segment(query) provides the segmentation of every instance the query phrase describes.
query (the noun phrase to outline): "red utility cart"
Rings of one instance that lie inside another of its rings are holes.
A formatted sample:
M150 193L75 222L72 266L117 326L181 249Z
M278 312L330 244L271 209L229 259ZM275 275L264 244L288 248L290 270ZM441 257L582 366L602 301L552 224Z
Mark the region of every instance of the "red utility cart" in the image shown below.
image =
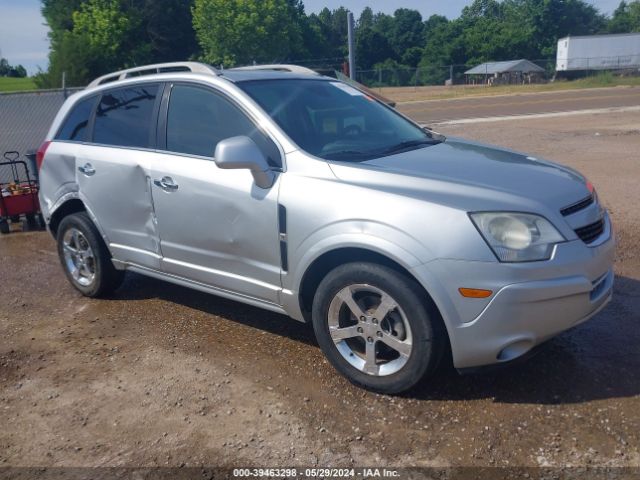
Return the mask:
M38 182L32 179L29 173L29 169L25 161L19 160L20 156L18 152L12 151L4 154L5 161L0 163L0 233L5 234L10 232L9 221L17 222L24 218L28 228L41 227L42 221L38 197Z

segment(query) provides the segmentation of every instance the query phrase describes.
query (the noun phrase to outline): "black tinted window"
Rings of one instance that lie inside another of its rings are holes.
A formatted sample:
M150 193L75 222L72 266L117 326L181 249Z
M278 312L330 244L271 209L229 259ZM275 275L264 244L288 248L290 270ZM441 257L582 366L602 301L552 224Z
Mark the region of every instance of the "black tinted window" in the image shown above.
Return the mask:
M124 89L120 89L103 94L97 109L93 137L94 142L111 145L138 147L148 147L153 109L158 89L158 85L142 85Z
M89 121L96 98L92 97L77 103L72 109L70 113L65 120L56 138L57 140L80 141L85 141Z
M270 164L275 166L279 165L277 147L261 133L249 118L232 103L216 93L197 86L177 85L172 88L170 97L167 120L167 150L175 152L212 157L218 142L224 139L241 135L248 136L255 141L268 158Z

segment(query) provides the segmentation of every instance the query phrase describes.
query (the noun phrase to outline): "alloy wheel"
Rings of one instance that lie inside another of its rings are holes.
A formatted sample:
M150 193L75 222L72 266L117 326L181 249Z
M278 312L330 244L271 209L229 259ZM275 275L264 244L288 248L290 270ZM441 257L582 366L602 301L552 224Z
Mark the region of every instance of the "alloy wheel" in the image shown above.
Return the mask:
M65 266L74 280L80 285L85 287L90 285L94 282L96 274L96 264L93 251L86 237L79 229L73 228L69 228L65 233L63 237L63 250Z
M394 298L386 292L374 286L366 284L351 284L338 291L330 303L327 319L330 335L338 351L356 369L372 376L384 376L394 374L404 367L410 357L413 347L412 333L409 322L405 313Z

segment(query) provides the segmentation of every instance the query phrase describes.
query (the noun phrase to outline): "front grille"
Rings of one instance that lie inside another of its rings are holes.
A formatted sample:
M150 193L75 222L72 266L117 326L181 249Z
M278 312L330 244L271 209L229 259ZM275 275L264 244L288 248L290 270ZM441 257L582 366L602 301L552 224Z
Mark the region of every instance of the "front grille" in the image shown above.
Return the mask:
M560 213L564 216L568 216L579 211L584 209L591 205L594 201L593 195L588 195L590 196L576 203L562 209Z
M604 231L604 219L601 219L596 222L577 229L575 231L579 238L587 244L593 243Z

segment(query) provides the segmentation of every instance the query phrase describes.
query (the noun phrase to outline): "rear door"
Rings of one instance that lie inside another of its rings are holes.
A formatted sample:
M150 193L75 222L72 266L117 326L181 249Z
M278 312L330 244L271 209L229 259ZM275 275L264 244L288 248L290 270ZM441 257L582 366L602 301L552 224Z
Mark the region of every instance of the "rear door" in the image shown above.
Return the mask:
M153 182L153 197L163 255L162 268L166 272L227 291L238 293L272 303L277 303L280 289L280 258L277 204L279 177L269 190L257 187L249 170L220 170L212 159L217 142L223 139L240 135L251 136L277 170L280 160L280 153L277 147L236 104L223 94L207 87L186 83L166 86L157 143L166 153L157 153L151 171Z
M145 168L152 159L158 111L162 87L157 83L144 83L106 91L99 98L91 123L93 127L90 142L78 145L76 153L76 177L80 190L80 196L103 231L112 254L118 260L156 269L160 269L160 254L158 236L153 213L150 181Z

